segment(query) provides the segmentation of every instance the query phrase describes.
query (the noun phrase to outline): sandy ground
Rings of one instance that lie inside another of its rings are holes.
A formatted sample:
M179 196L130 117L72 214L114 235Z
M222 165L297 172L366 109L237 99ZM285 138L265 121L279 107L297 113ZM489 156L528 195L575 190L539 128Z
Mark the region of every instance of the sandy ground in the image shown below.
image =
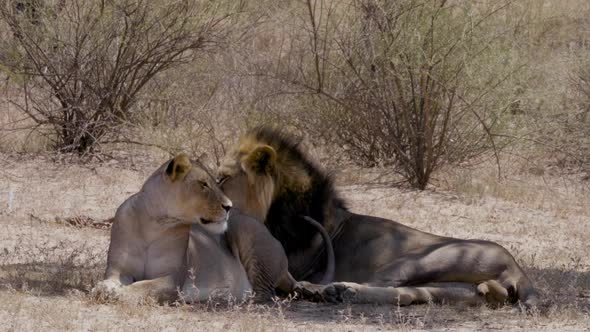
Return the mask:
M524 180L494 183L479 173L448 173L449 182L432 190L422 192L396 189L388 185L360 181L345 174L339 177L340 189L352 211L394 219L426 231L463 238L477 238L497 241L511 251L552 305L546 314L526 315L511 307L496 309L455 305L425 305L406 307L361 305L335 305L283 300L267 304L207 304L178 306L103 304L90 300L87 293L104 271L109 230L100 228L100 223L112 217L117 206L127 197L139 189L143 181L162 161L146 159L140 161L128 159L103 163L73 163L42 157L0 155L0 330L146 330L150 331L205 330L333 330L342 331L375 330L507 330L511 329L577 331L590 330L590 203L590 193L561 179L528 177Z

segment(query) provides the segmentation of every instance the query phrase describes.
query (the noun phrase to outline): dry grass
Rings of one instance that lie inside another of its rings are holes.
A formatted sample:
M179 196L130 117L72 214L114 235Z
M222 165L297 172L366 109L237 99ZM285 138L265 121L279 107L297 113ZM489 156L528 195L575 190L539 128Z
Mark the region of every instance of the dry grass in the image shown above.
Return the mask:
M67 155L48 153L49 139L29 130L32 123L6 101L16 95L12 85L4 80L0 93L0 320L3 330L221 330L337 330L540 330L581 331L590 327L590 259L588 255L588 237L590 233L590 184L583 174L566 160L581 150L566 125L577 104L567 82L590 47L588 24L589 2L585 0L523 0L517 4L532 6L529 30L520 51L529 66L522 77L523 90L514 121L524 124L519 133L520 140L502 157L502 174L499 179L495 166L485 163L473 168L447 168L434 175L433 184L424 192L394 188L390 185L400 180L390 170L341 167L347 160L319 141L312 156L322 164L341 168L337 174L339 187L353 211L394 219L425 231L463 238L478 238L497 241L509 249L553 305L546 315L525 315L509 307L497 309L442 305L427 305L407 307L330 305L281 300L266 304L215 304L166 306L147 304L138 306L96 303L86 294L104 272L108 242L108 221L124 198L137 191L146 177L173 151L184 150L197 157L206 151L214 163L223 152L223 143L228 144L245 128L270 119L282 119L285 113L307 107L292 95L267 96L274 91L273 84L244 74L256 66L271 67L286 20L296 19L290 6L270 5L269 0L251 5L266 12L270 19L238 46L157 80L139 105L146 108L146 118L129 131L142 145L133 144L101 147L105 155L83 160Z
M396 189L360 178L360 183L351 185L344 171L339 175L340 189L354 211L392 218L426 231L465 238L482 238L496 241L509 248L553 305L546 315L525 315L510 307L494 310L483 307L466 307L459 305L425 305L402 308L391 306L332 305L283 300L265 304L232 304L210 303L198 305L162 306L148 303L144 305L101 304L87 296L87 292L103 273L108 243L108 230L95 228L89 221L87 227L71 226L66 220L106 220L130 193L137 191L143 180L160 161L146 159L122 160L117 165L105 163L63 164L41 158L0 155L0 207L0 221L3 231L0 236L0 320L7 322L8 330L21 330L42 327L47 330L178 329L259 331L264 330L437 330L514 329L537 330L582 330L590 324L590 262L587 256L587 236L590 232L590 211L580 204L590 198L589 192L581 187L565 186L565 180L548 175L521 174L520 182L500 182L493 176L493 167L485 167L465 173L448 173L446 184L425 192ZM511 195L516 183L528 184ZM11 209L7 210L9 191L13 192ZM562 204L550 203L552 197Z

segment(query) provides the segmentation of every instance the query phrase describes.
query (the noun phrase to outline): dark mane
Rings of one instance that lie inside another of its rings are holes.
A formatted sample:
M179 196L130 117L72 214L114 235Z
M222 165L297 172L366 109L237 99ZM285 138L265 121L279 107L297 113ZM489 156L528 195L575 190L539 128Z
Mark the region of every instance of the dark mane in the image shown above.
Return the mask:
M278 130L267 127L259 127L246 134L253 140L270 146L277 152L277 168L284 167L282 176L289 177L289 170L293 173L293 167L302 174L307 174L308 185L304 191L294 189L280 181L277 196L273 201L267 215L266 223L273 236L279 240L288 254L310 247L312 239L318 234L317 230L301 218L302 215L310 216L321 224L329 234L335 230L331 216L334 208L345 208L344 201L340 198L335 190L332 177L323 171L310 160L300 149L300 141Z

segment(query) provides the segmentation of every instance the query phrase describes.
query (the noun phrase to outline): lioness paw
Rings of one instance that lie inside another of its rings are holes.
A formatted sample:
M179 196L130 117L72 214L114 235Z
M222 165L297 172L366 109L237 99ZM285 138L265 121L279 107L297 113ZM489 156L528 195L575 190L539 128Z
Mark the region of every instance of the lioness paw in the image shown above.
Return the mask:
M111 301L117 299L117 294L116 289L121 286L116 282L112 280L103 280L95 285L95 287L91 290L89 295L93 299L102 302Z

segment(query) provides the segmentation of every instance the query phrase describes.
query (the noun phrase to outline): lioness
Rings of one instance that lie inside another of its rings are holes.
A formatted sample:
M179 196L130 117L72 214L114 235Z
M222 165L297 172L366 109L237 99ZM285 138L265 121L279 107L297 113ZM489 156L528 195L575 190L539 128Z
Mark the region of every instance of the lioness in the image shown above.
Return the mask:
M190 302L206 300L214 293L242 298L252 290L258 298L270 298L276 289L286 293L292 292L297 284L287 270L287 259L280 243L274 239L261 223L234 211L230 214L231 203L204 169L193 166L186 155L181 154L164 164L148 178L140 191L129 198L118 208L112 229L105 278L92 291L95 296L112 296L121 300L134 302L148 296L162 301L175 299L178 294L177 289L182 289L183 299Z
M324 246L310 226L300 221L299 215L308 215L320 222L332 238L336 263L334 280L339 281L319 290L321 296L337 300L345 298L353 302L398 303L405 304L429 301L456 301L500 303L521 301L525 306L536 306L539 297L531 282L506 249L490 241L455 239L422 232L390 220L349 212L336 192L330 177L319 170L300 150L297 143L279 131L267 128L257 128L244 135L235 148L228 153L218 171L220 187L238 208L264 222L272 235L281 242L289 260L289 270L297 280L317 281L321 270L325 263L322 254Z

